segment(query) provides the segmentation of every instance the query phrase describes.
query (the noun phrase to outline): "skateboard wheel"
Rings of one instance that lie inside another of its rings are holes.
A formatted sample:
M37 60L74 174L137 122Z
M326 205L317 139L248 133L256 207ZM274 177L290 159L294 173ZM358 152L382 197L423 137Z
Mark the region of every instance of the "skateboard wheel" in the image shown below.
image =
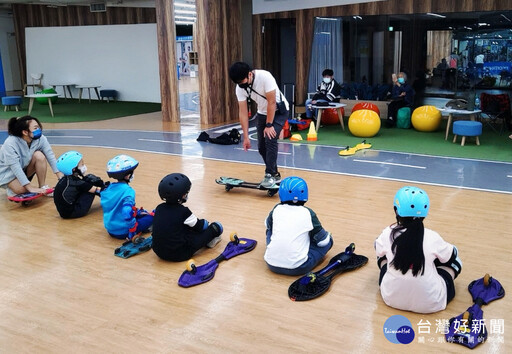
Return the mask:
M490 283L492 278L491 277L488 273L486 274L485 275L483 279L483 283L485 287L486 286L487 287Z
M240 240L239 239L236 232L232 232L230 235L230 241L235 243L238 244Z
M465 320L469 320L469 315L470 315L468 311L465 311L463 314L462 319Z
M128 251L124 251L123 254L124 257L126 257L131 253Z
M267 193L268 196L271 197L275 195L277 191L272 190L268 190Z
M116 248L114 252L116 254L120 253L121 249L122 248Z
M228 192L233 188L230 186L226 185L225 188L226 192Z
M195 263L194 259L190 259L187 263L186 268L187 271L195 273L196 269Z

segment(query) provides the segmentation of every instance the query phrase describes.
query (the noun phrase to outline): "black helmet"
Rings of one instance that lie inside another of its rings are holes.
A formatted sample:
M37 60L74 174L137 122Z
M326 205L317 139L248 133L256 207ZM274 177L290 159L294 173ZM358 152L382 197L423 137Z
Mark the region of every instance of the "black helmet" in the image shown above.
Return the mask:
M189 179L186 175L179 173L173 173L164 177L160 182L158 188L158 192L161 199L169 203L177 203L182 201L182 197L189 192L191 187L191 183Z

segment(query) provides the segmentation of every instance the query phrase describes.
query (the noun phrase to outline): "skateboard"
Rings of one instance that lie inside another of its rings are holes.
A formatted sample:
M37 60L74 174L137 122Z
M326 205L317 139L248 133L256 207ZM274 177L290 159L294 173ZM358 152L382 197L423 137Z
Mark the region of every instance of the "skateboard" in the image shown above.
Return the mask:
M192 259L187 262L187 269L183 272L178 281L178 285L182 287L190 287L210 281L214 277L216 269L223 260L227 260L244 253L250 252L256 247L257 241L255 240L244 238L240 238L233 232L230 237L230 241L222 253L217 257L204 265L196 266L194 260Z
M8 200L18 203L20 203L24 206L28 206L33 200L51 193L55 190L52 188L45 190L48 192L44 193L23 193L12 196L8 196Z
M348 156L353 155L358 151L363 149L367 149L372 147L373 146L369 143L366 143L366 140L363 140L362 142L358 144L353 147L346 146L345 148L340 150L338 154L341 156Z
M450 319L448 331L445 335L447 342L460 344L472 349L479 344L483 343L487 339L488 333L485 325L485 321L483 316L482 305L490 303L490 302L504 297L505 291L499 281L486 274L484 277L471 282L468 287L470 293L474 302L464 313Z
M368 262L368 258L354 253L355 248L355 244L351 243L345 250L332 258L327 266L316 272L310 272L292 283L288 290L288 295L292 301L307 301L318 297L325 293L330 287L332 280L335 276L344 272L356 269L363 266Z
M271 197L277 193L279 189L279 183L274 184L273 186L269 188L263 187L258 183L251 182L247 182L243 180L235 178L227 177L223 176L215 180L217 184L225 185L225 191L229 191L232 189L237 187L254 189L263 190L267 191L267 196Z
M148 238L140 237L134 238L134 241L128 241L124 242L121 246L115 249L114 254L119 257L124 258L128 258L137 254L145 252L151 249L152 245L152 236L146 237Z

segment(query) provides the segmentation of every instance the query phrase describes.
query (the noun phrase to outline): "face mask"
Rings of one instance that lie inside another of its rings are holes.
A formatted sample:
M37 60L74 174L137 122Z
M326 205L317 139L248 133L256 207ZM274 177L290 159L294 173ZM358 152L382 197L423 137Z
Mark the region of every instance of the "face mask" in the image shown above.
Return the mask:
M32 140L36 140L40 138L42 134L42 130L39 128L37 129L32 132L33 134Z
M323 82L327 84L329 84L331 82L331 78L323 78Z
M87 168L85 164L82 166L78 167L78 168L82 175L85 175L86 171L87 173Z
M399 79L398 77L398 82L401 84L405 83L405 79L401 77Z
M246 89L249 87L249 83L241 83L237 85L240 87L240 88L245 90Z
M130 177L128 182L132 182L133 178L134 178L134 174L132 173Z

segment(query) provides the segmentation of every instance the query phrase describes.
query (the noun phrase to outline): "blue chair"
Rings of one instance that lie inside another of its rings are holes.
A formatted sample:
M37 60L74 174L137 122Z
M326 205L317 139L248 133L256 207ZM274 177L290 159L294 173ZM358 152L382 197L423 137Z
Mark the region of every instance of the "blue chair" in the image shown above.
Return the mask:
M8 110L10 111L10 107L14 106L16 111L19 111L23 98L20 96L4 96L6 97L2 97L2 105L4 105L4 112Z
M464 121L460 120L462 121L457 121L453 123L453 132L454 136L453 143L455 143L458 135L462 136L461 146L464 146L466 137L476 137L476 145L480 145L479 137L482 133L482 123L475 121Z
M100 90L100 96L102 101L104 97L105 98L107 99L107 103L109 103L111 98L115 101L118 95L118 93L116 90L110 89L102 89L104 90Z

